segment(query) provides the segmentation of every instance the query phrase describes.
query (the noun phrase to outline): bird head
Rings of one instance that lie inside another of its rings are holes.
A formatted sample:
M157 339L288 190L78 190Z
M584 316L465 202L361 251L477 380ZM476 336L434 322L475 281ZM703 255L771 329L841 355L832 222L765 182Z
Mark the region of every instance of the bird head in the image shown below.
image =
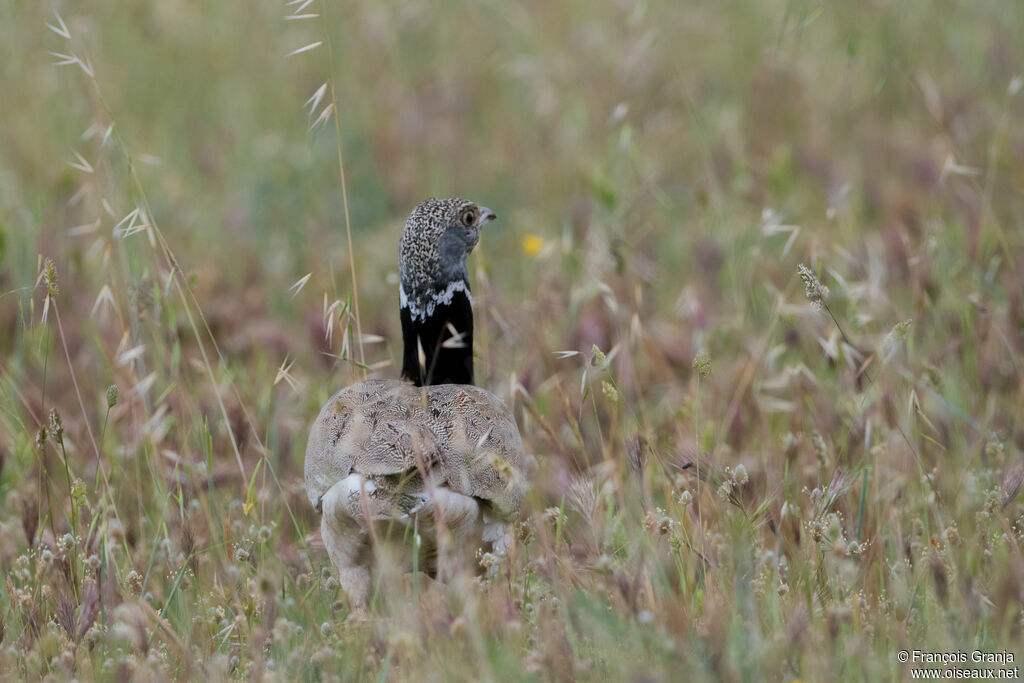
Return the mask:
M478 242L480 229L496 217L493 211L470 201L458 198L429 199L419 204L408 217L399 246L400 275L403 293L411 299L418 299L431 293L443 290L448 284L468 279L466 258Z

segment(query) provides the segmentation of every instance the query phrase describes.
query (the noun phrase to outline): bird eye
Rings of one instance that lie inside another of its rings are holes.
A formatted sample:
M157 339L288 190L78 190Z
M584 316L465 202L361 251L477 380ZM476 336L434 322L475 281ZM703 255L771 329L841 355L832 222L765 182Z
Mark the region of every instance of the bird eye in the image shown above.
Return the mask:
M476 220L476 211L471 208L463 211L460 218L462 224L467 227L470 227L475 224Z

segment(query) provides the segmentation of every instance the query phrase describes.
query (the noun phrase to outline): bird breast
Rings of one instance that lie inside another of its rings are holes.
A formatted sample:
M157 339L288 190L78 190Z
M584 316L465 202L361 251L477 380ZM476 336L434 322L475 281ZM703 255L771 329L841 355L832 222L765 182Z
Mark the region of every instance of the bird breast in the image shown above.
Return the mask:
M312 505L319 507L320 499L329 488L352 473L383 478L404 473L421 476L457 492L490 501L498 511L507 515L517 511L525 493L524 454L522 442L511 412L495 395L472 385L447 384L419 387L399 380L367 380L339 391L325 404L311 430L306 452L305 475L307 493Z

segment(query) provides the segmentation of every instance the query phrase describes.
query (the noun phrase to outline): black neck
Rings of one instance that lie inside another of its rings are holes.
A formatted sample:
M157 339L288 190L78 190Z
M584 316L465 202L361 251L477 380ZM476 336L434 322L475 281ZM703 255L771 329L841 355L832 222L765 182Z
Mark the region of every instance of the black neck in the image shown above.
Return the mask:
M464 282L466 291L454 291L449 302L437 301L426 316L421 315L428 310L426 300L410 302L400 310L404 347L402 377L413 382L417 386L451 383L460 384L473 384L473 317L468 282ZM413 312L421 312L417 317Z

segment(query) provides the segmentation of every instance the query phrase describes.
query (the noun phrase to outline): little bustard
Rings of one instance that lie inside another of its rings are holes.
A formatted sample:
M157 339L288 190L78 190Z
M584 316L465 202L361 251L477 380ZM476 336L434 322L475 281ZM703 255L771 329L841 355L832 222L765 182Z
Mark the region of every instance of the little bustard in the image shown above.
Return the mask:
M400 241L400 315L404 346L402 380L367 380L342 389L325 404L311 430L305 458L305 482L309 500L322 514L321 529L324 543L352 610L363 611L370 594L373 555L371 521L416 527L423 541L423 568L432 574L445 574L444 557L438 557L438 545L451 552L489 542L496 553L505 553L511 538L509 524L518 509L525 493L524 450L514 417L500 399L473 384L473 314L466 259L479 240L479 230L496 217L492 211L467 200L454 198L425 200L411 212Z

